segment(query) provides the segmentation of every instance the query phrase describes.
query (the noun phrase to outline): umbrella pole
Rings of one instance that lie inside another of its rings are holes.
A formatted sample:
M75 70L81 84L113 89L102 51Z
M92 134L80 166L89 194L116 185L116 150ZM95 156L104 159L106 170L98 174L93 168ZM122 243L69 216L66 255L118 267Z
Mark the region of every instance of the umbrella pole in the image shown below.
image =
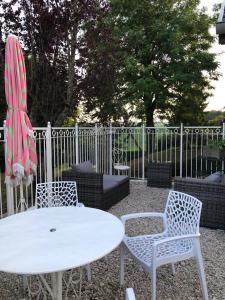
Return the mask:
M24 211L25 210L26 202L25 204L25 199L23 193L23 185L21 182L20 187L20 201L21 211Z

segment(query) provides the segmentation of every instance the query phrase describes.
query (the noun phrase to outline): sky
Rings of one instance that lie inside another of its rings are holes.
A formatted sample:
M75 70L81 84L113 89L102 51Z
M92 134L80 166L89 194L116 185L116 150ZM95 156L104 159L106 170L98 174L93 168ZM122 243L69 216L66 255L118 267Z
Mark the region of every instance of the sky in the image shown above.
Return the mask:
M218 54L217 59L219 61L220 65L218 71L222 74L218 81L214 81L212 85L216 88L212 91L213 96L209 98L209 103L206 109L207 110L220 110L224 108L225 106L225 45L220 45L219 46L218 41L217 39L211 50L215 53L217 53ZM207 8L209 13L212 13L212 9L213 5L218 3L220 4L225 0L201 0L201 7L203 6ZM216 30L214 26L211 30L213 34L216 35Z

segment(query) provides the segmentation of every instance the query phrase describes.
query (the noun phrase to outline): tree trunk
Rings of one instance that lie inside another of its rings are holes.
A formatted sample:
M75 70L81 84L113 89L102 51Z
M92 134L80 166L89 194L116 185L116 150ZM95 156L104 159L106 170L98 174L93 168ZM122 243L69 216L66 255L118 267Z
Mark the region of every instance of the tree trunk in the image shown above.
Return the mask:
M154 129L154 117L153 119L155 108L155 104L153 100L153 97L146 95L145 95L143 100L144 100L145 111L146 121L146 127L153 127L153 128L147 135L148 142L146 144L146 151L147 155L146 156L149 162L153 160L153 156L152 155L154 151Z
M55 123L58 126L62 125L67 117L71 115L77 106L78 104L78 99L75 99L75 94L74 92L77 86L76 76L75 72L76 62L76 56L75 58L77 46L78 33L78 29L77 10L78 10L77 3L76 1L72 1L71 4L71 15L70 26L68 29L68 36L67 40L68 48L68 54L67 52L68 60L67 58L68 65L67 76L68 80L67 89L67 95L65 101L65 105L63 109L60 114L59 114Z
M144 103L145 110L146 122L146 126L149 127L154 127L154 122L153 118L155 109L156 108L155 105L154 97L149 95L144 95L143 99Z
M153 121L154 110L149 110L151 111L146 112L146 126L149 127L154 127L154 119Z

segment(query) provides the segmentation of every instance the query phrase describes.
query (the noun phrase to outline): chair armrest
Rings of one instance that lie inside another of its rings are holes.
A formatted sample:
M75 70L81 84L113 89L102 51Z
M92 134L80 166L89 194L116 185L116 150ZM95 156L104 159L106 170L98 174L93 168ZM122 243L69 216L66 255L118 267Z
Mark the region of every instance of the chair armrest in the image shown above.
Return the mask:
M174 182L174 190L175 190L183 192L190 192L193 190L196 192L200 193L204 193L206 191L210 193L213 192L214 192L215 195L215 189L217 189L222 192L224 193L225 189L225 184L220 182L212 182L206 179L194 178L183 178L175 177Z
M154 212L146 212L142 213L136 213L124 215L123 214L120 218L124 226L127 220L141 218L158 217L165 219L164 218L164 213Z
M221 202L221 201L225 202L225 184L221 183L211 182L206 179L186 178L177 178L177 176L174 180L174 190L189 194L195 197L201 201L203 205L203 212L206 207L209 207L214 204L207 204L217 201Z
M178 241L185 241L195 239L199 239L200 235L199 233L197 234L192 234L184 235L173 237L169 237L162 240L156 241L153 244L153 250L152 257L153 261L155 258L163 258L166 256L161 253L167 253L167 257L171 256L170 255L170 248L171 250L171 255L174 251L174 244Z

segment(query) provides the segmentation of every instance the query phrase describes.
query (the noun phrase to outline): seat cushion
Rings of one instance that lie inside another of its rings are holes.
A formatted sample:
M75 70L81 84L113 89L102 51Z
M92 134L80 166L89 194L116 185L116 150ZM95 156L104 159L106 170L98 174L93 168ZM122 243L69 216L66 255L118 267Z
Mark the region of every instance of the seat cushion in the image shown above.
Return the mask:
M130 179L126 176L107 175L103 175L103 191L106 192L113 188L115 188L115 187L120 185L120 184L125 182Z
M103 175L103 181L106 180L114 181L118 183L122 183L125 182L129 180L129 177L125 175Z
M222 176L221 172L216 172L206 177L205 180L212 182L219 183L222 181Z
M72 164L72 169L76 171L76 172L85 173L96 173L90 161L85 161L79 164L73 165Z

